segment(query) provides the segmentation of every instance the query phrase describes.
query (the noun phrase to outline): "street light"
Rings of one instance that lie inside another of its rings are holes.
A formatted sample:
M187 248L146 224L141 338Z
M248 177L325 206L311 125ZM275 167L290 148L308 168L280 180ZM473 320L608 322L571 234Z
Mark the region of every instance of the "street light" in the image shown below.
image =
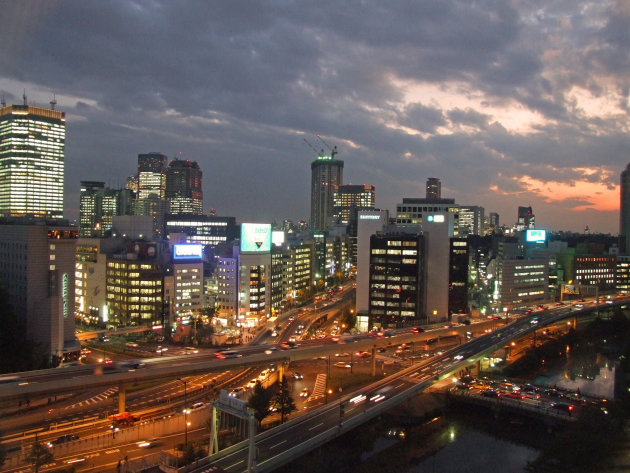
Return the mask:
M187 437L188 425L187 416L188 412L187 403L187 381L177 378L177 381L183 383L184 387L184 404L185 426L185 447L187 447Z

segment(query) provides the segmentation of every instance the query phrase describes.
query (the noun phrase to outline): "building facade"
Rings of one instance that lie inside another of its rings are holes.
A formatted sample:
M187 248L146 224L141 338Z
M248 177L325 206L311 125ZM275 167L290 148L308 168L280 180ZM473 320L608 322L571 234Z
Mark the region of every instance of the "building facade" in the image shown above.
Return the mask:
M49 219L63 219L65 143L65 113L52 109L48 109L27 105L25 100L24 105L12 105L0 107L0 217L31 217Z
M75 336L74 298L75 278L75 247L78 236L77 228L72 226L35 224L4 224L0 225L0 283L8 293L10 303L15 313L25 326L27 337L33 341L39 343L53 364L80 351L80 346Z
M324 231L329 224L332 223L334 212L334 196L342 184L344 162L340 160L335 159L336 151L328 155L320 154L317 159L311 163L311 228L315 231Z
M425 306L424 295L425 263L424 259L425 251L425 242L423 234L377 234L370 237L369 301L369 328L390 328L420 323L426 318L423 310Z
M169 206L169 213L173 215L189 214L196 215L203 215L202 171L196 161L192 161L175 159L170 162L166 174L166 179L165 196Z

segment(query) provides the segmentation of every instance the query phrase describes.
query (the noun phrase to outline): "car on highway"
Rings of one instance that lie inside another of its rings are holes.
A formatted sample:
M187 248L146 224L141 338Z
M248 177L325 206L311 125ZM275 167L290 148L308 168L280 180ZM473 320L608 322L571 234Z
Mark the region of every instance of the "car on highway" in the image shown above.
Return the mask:
M237 397L245 391L246 390L242 387L236 387L229 392L228 396L233 397Z
M351 364L346 362L335 362L333 366L340 368L351 368Z
M298 348L299 345L292 341L285 341L280 344L280 348L285 350Z
M565 403L555 402L550 404L550 407L558 411L565 412L569 414L570 415L574 409L574 405Z
M523 394L522 394L518 392L511 391L507 391L503 393L502 392L502 396L506 398L519 400L523 399Z
M367 358L371 356L370 352L366 351L357 351L356 354L357 357L362 358Z
M75 434L68 434L58 437L58 438L47 443L48 448L49 447L53 447L53 446L62 444L77 440L79 439L79 436Z
M481 395L484 397L494 398L498 398L501 397L501 393L500 393L497 391L492 389L489 389L481 391Z
M303 375L298 372L293 372L292 371L291 376L294 379L299 380L303 379Z
M310 392L308 388L303 388L299 395L301 396L299 397L308 397L310 394Z
M239 358L243 356L242 354L236 351L230 350L226 350L224 351L218 351L214 353L214 356L218 358L218 359Z
M425 331L423 328L419 327L413 327L411 330L412 333L421 333Z
M259 379L255 378L253 379L252 379L244 386L246 389L250 389L254 388Z
M197 402L192 405L190 409L193 410L199 409L204 407L205 405L205 403L203 402Z
M153 448L158 446L161 445L161 439L157 438L153 438L151 439L137 442L137 446L140 448Z

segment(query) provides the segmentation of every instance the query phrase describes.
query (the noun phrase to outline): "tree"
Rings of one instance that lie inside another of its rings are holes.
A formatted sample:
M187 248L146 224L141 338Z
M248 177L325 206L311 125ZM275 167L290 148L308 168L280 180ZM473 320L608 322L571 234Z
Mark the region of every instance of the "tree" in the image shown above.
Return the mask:
M294 411L297 410L294 400L290 394L286 377L283 378L279 385L279 388L274 398L274 401L281 415L281 422L284 423L286 416L287 416Z
M269 409L271 405L272 398L272 394L270 390L264 387L260 381L257 381L255 385L251 396L247 405L254 410L254 416L258 422L258 426L260 430L262 422L270 413Z
M27 456L26 459L34 468L35 473L38 473L41 466L51 462L54 458L54 455L44 446L39 442L36 436L31 450Z

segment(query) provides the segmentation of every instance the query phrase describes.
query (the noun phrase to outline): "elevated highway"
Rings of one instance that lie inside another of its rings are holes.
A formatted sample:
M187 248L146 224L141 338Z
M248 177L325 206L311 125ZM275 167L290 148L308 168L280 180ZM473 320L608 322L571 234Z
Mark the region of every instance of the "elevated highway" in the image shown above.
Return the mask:
M626 305L628 301L619 299L612 303L599 305L592 303L577 309L568 305L538 312L520 318L488 334L453 348L436 357L419 363L376 383L348 394L339 399L256 436L255 441L257 454L256 472L269 472L351 430L416 395L431 386L503 347L513 340L520 338L540 328L568 318L574 319L579 315L587 315L599 310L609 310L616 306ZM193 473L203 473L212 465L216 465L231 473L248 471L248 442L244 441L217 453L201 461L198 467L187 470Z

